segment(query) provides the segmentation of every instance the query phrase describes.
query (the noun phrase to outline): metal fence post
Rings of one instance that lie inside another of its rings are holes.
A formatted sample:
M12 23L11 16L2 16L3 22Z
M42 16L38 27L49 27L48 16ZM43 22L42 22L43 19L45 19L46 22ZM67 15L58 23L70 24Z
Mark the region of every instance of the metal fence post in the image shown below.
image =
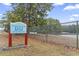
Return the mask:
M77 46L76 48L78 48L78 20L76 23L76 34L77 42L76 40Z
M48 43L48 31L49 29L47 24L47 28L46 31L47 29L46 34L46 43Z

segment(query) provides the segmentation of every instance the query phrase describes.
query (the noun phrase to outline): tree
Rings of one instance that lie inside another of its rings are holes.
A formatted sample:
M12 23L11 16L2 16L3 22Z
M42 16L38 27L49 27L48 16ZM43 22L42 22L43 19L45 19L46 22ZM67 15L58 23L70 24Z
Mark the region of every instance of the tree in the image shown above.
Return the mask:
M41 25L46 24L46 22L45 24L46 20L43 20L46 15L47 17L47 13L49 10L50 12L52 8L52 4L46 3L18 3L20 4L16 3L13 3L12 6L13 9L11 9L13 10L6 13L6 17L9 21L10 22L16 22L17 21L26 22L27 18L29 21L28 27L29 26L37 26Z
M30 27L30 31L32 32L36 32L45 34L49 34L47 33L51 34L56 33L54 34L58 33L56 34L61 33L61 25L58 20L50 18L46 19L48 18L44 19L46 20L46 24L44 25L38 26Z
M56 19L48 18L47 21L49 33L60 33L61 31L61 26L60 22Z
M52 4L46 3L12 3L11 6L12 6L12 10L7 12L6 11L5 17L2 17L7 19L7 25L6 23L7 30L9 30L9 26L10 22L23 22L27 23L28 27L39 26L41 26L47 24L45 19L43 18L46 17L48 15L47 12L51 11L52 7ZM28 19L28 23L27 21Z
M70 24L62 26L63 32L75 33L76 33L76 25L74 24Z

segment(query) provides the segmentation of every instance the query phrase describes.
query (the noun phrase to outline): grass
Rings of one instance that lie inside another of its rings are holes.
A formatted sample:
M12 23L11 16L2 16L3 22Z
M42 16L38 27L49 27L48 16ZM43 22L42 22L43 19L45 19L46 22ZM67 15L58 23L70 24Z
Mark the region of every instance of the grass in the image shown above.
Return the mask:
M54 44L42 42L40 41L35 39L29 38L28 41L28 47L26 48L17 48L3 51L0 51L0 55L3 56L72 56L70 55L74 56L79 55L79 50L75 48L73 48L69 47L71 48L65 47L62 45L55 44L53 43ZM19 42L18 45L20 42L24 43L22 42L23 40L23 39L24 38L19 38L20 39L22 40L21 42L20 40L19 41L17 37L15 40L13 39L15 41L12 43L16 45L18 41ZM54 39L54 38L53 37L53 39Z
M28 43L30 43L27 45L30 45L26 48L18 48L4 51L0 51L0 55L14 55L12 56L16 55L14 56L18 55L22 56L23 55L56 55L57 53L56 52L60 51L62 48L62 46L60 50L60 48L56 48L55 45L45 44L47 43L42 43L38 41L34 40L31 39L30 41L30 38ZM53 50L54 49L56 50ZM63 53L63 52L62 51L62 53Z
M47 43L43 43L39 41L31 39L29 39L28 46L27 48L18 48L9 50L1 51L0 50L0 55L5 56L53 56L57 55L58 56L63 55L61 56L66 55L79 55L79 50L77 50L73 49L75 50L71 49L64 48L64 46L60 45L56 45L52 44L54 45Z

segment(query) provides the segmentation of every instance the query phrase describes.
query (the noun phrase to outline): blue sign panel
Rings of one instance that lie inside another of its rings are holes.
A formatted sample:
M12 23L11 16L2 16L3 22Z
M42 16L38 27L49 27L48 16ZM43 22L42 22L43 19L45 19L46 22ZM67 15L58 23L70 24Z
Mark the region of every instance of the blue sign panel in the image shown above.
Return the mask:
M10 23L10 32L13 33L26 33L27 31L27 25L21 22L17 22L13 23Z

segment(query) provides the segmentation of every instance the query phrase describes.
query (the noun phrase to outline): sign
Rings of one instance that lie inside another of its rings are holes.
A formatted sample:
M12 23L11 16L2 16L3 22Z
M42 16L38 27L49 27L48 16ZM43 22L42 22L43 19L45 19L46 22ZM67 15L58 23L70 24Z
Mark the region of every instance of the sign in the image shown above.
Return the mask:
M10 29L8 42L8 47L12 47L12 34L14 34L19 33L19 34L23 33L25 38L24 40L25 42L24 43L26 48L27 46L27 38L28 40L27 32L27 25L21 22L16 22L14 23L10 23Z
M10 23L10 33L27 33L27 25L24 23L20 22L16 22L14 23Z

